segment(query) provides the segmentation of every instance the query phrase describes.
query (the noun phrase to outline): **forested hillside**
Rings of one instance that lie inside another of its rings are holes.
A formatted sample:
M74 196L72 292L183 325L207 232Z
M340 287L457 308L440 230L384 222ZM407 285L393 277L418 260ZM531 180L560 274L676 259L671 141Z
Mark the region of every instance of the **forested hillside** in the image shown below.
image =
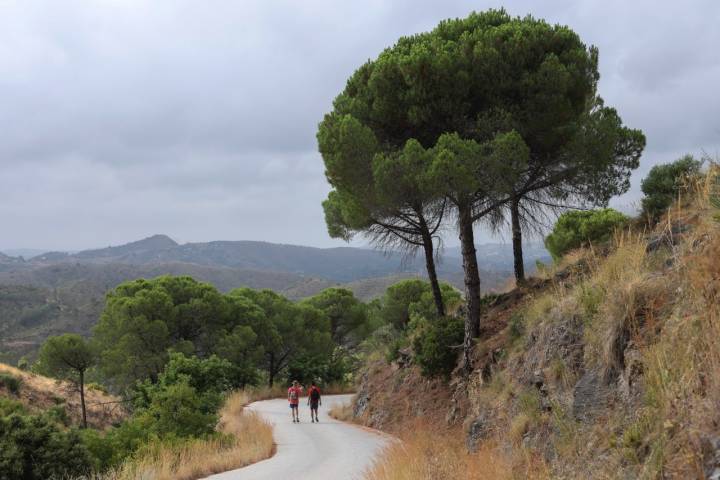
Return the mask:
M354 248L324 249L257 242L216 242L179 245L167 236L156 235L146 239L115 247L83 251L74 254L46 253L28 260L7 256L0 256L0 359L14 362L23 355L33 354L48 335L71 332L87 335L103 310L105 293L124 281L140 278L154 278L161 275L188 275L198 280L211 283L224 293L241 286L258 289L270 289L294 300L312 296L329 287L344 285L364 301L379 297L389 285L401 279L423 276L423 268L414 260L405 262L399 254L389 256L377 251ZM484 275L487 280L484 287L488 292L504 289L510 274L498 260L498 252L508 251L508 246L486 245L479 248L488 254ZM462 278L458 260L449 249L449 254L439 269L441 278L462 289ZM532 257L547 258L545 250L540 250Z

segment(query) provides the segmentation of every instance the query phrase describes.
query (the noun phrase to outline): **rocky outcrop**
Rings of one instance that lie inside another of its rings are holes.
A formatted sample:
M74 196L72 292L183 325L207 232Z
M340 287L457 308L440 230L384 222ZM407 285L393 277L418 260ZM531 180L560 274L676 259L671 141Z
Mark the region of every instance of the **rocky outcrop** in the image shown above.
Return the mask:
M604 375L599 370L589 370L583 374L575 386L573 392L573 399L572 410L574 418L580 421L590 422L599 416L607 406L611 396L611 391L609 386L604 380Z

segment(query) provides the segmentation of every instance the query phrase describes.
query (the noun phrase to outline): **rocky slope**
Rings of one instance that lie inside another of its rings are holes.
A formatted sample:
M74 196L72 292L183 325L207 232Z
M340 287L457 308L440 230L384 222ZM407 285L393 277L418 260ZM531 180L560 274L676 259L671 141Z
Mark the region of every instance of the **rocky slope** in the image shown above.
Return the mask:
M684 204L674 207L663 221L649 234L640 226L618 235L608 248L578 251L567 256L560 265L532 280L528 286L499 296L482 317L482 336L473 353L473 372L467 375L456 372L450 381L422 379L409 353L391 366L377 360L366 368L354 407L356 421L392 431L402 431L419 416L432 418L436 425L465 436L468 451L493 449L517 478L720 478L720 260L720 217L700 185Z

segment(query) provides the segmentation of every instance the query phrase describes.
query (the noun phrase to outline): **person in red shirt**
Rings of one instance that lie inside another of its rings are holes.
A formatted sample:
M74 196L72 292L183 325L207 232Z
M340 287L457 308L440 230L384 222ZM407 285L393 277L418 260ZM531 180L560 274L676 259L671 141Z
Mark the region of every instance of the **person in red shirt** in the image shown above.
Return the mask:
M308 391L308 405L310 406L311 416L311 420L313 423L318 422L319 424L318 413L318 405L322 405L321 398L321 393L319 388L318 388L313 381Z
M289 405L291 410L293 423L300 423L298 410L299 404L299 400L302 393L302 386L300 386L297 380L294 380L291 386L288 390L288 397Z

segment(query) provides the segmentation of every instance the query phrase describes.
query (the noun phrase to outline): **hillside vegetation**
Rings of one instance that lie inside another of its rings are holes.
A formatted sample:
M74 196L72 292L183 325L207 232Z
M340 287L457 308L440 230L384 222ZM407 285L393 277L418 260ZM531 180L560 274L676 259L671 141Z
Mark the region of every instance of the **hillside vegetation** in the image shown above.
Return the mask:
M263 459L273 452L271 428L256 416L242 413L242 405L250 400L281 395L290 380L319 384L326 393L351 390L355 371L363 356L360 345L378 330L394 336L417 314L428 317L433 310L429 284L420 279L403 280L389 287L380 298L365 304L348 289L332 287L296 303L270 290L236 289L224 294L212 285L184 276L163 276L149 280L141 279L125 282L108 292L102 313L89 338L69 332L47 338L33 364L24 359L18 363L27 372L7 367L8 373L0 377L0 430L3 434L0 455L0 478L63 478L89 475L109 479L174 478L193 479ZM99 423L96 410L100 404L120 408L123 414ZM448 305L458 303L460 295L450 284L441 284ZM106 389L119 395L99 403L95 390ZM54 404L66 402L73 406L72 415ZM63 399L44 391L59 391L61 385L66 392ZM31 458L35 450L45 452L40 460ZM58 380L49 380L38 373L55 376ZM88 414L78 415L78 406ZM39 386L31 390L25 383Z
M389 285L404 278L415 278L422 275L421 267L414 261L403 263L400 255L385 256L382 252L356 248L324 249L258 242L214 242L179 245L167 236L156 235L146 239L119 246L79 252L74 254L48 253L27 260L0 254L0 359L14 364L23 354L33 357L43 340L49 336L70 332L88 335L103 310L106 292L125 281L141 278L153 278L163 275L188 275L200 281L207 282L224 292L241 287L272 290L294 300L310 297L329 287L343 285L365 301L380 297ZM441 270L441 277L461 288L462 276L459 272L459 261L450 255ZM486 290L491 291L502 289L510 273L486 271ZM492 271L500 262L492 260L504 250L491 245L483 247L490 255L486 266ZM534 253L539 258L546 254L542 249Z
M81 408L76 386L70 382L47 377L42 375L22 370L0 363L0 398L4 397L18 402L31 412L38 413L55 409L62 417L66 417L71 424L79 424L81 419ZM98 429L105 429L122 421L127 415L127 409L119 397L108 393L96 386L91 385L86 394L88 425Z
M354 404L354 419L365 424L397 432L408 440L408 449L392 448L369 477L375 479L427 478L712 478L720 472L720 416L720 214L720 177L714 165L705 176L692 176L675 197L676 201L650 230L642 220L616 232L610 241L592 244L570 252L521 289L493 298L482 318L483 332L472 353L472 370L468 375L457 369L449 378L423 376L418 353L410 350L387 365L383 358L371 357L366 367L363 385ZM423 435L431 435L436 441L423 447ZM408 471L423 472L417 477L407 476ZM455 441L461 433L465 440L462 446Z

